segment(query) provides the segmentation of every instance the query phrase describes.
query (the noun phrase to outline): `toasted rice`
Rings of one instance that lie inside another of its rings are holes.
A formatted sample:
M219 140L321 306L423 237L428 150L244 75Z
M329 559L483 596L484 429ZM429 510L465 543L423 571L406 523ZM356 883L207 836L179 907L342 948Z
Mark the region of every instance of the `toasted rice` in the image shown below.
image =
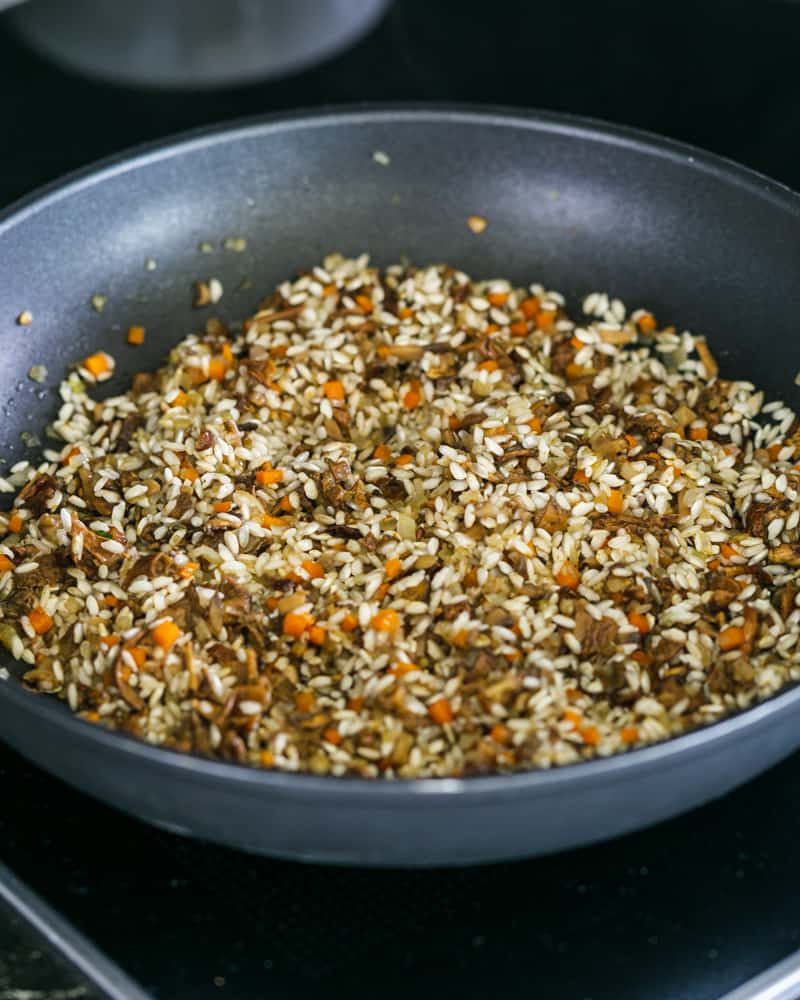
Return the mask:
M137 376L129 392L96 403L89 393L94 379L83 363L61 384L62 407L51 431L66 443L35 469L22 462L0 485L20 490L12 515L0 515L0 639L26 669L26 685L61 696L83 718L167 746L290 771L392 777L463 775L558 765L658 741L745 708L798 678L800 523L797 419L782 403L768 403L751 383L720 378L709 346L599 292L585 298L582 316L569 319L561 295L536 284L521 290L502 280L476 283L452 268L393 266L384 271L335 255L294 282L285 282L240 329L213 321L177 346L157 374Z

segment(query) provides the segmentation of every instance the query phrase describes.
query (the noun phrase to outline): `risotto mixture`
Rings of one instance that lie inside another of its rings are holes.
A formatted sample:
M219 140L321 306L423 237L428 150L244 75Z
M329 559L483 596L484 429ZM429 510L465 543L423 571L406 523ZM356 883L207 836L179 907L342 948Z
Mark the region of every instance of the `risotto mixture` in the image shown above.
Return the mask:
M20 462L0 485L19 492L10 511L0 515L0 639L21 665L29 688L62 696L83 719L166 746L280 770L393 778L478 774L565 764L658 741L744 708L799 677L800 427L793 413L748 383L723 379L704 339L661 326L656 317L595 292L571 317L561 296L538 285L517 289L504 279L478 283L451 267L372 266L334 255L310 272L279 286L254 316L232 329L213 319L178 345L158 372L137 374L125 394L95 402L93 384L113 375L114 358L101 352L78 363L61 386L62 409L50 431L64 442L37 469ZM198 290L198 305L211 307L218 297L209 286ZM140 344L146 331L132 327L127 339Z

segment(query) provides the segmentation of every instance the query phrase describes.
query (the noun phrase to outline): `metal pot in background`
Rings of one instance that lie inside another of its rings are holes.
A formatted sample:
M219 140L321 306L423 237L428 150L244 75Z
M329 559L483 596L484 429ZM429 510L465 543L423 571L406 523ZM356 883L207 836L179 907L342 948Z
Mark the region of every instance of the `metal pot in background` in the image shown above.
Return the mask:
M11 8L3 16L36 51L69 69L124 84L177 88L206 88L237 85L293 72L320 61L353 43L375 24L390 0L137 0L132 4L111 0L33 0L21 3L11 0ZM0 8L8 6L9 0L0 0Z

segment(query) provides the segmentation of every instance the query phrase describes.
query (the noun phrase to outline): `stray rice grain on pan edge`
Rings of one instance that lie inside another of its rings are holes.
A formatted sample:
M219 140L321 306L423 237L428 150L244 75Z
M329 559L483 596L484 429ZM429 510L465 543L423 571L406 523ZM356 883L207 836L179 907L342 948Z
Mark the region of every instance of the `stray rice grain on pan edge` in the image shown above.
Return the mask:
M477 283L450 267L372 269L366 260L332 256L310 273L280 286L238 330L214 321L176 347L158 373L137 375L126 394L94 403L90 384L110 372L112 358L93 354L62 383L62 407L52 431L66 443L37 469L16 467L10 482L20 490L10 515L0 515L0 634L33 690L58 694L82 718L165 746L281 770L394 778L476 774L560 765L657 741L743 709L799 677L800 427L793 413L746 382L722 379L705 340L659 326L654 316L595 292L584 301L582 318L569 319L561 296L538 285L519 290L502 280Z

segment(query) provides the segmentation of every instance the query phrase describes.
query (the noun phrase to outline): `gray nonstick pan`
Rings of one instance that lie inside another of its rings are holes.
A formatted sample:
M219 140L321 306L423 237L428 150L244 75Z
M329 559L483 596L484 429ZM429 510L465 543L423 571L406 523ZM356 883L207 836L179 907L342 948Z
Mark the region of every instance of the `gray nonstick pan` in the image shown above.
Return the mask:
M199 324L191 305L193 280L216 276L227 290L215 312L228 319L243 317L272 285L337 249L353 256L367 250L376 261L452 262L477 277L508 276L522 283L540 279L574 297L605 288L632 306L646 304L665 320L708 335L725 375L749 378L795 408L800 401L794 379L800 365L796 304L800 256L800 198L779 185L706 153L622 128L545 114L424 107L310 112L202 132L118 158L27 199L0 218L0 454L10 463L28 455L19 434L41 433L58 405L54 389L69 362L112 344L118 367L111 390L127 386L134 371L156 367L171 345ZM1 737L39 765L101 800L171 830L281 857L368 865L453 865L536 855L595 841L654 823L721 795L788 755L800 744L800 690L795 688L734 717L662 744L551 771L475 778L384 782L266 772L163 750L81 722L56 699L26 692L6 656L10 677L0 684ZM145 346L127 348L120 332L133 322L149 328ZM25 377L32 364L47 366L44 387ZM246 238L246 253L222 250L225 237ZM473 214L489 221L480 235L466 225ZM102 313L88 305L97 293L108 300ZM28 308L33 324L19 327L14 319Z

